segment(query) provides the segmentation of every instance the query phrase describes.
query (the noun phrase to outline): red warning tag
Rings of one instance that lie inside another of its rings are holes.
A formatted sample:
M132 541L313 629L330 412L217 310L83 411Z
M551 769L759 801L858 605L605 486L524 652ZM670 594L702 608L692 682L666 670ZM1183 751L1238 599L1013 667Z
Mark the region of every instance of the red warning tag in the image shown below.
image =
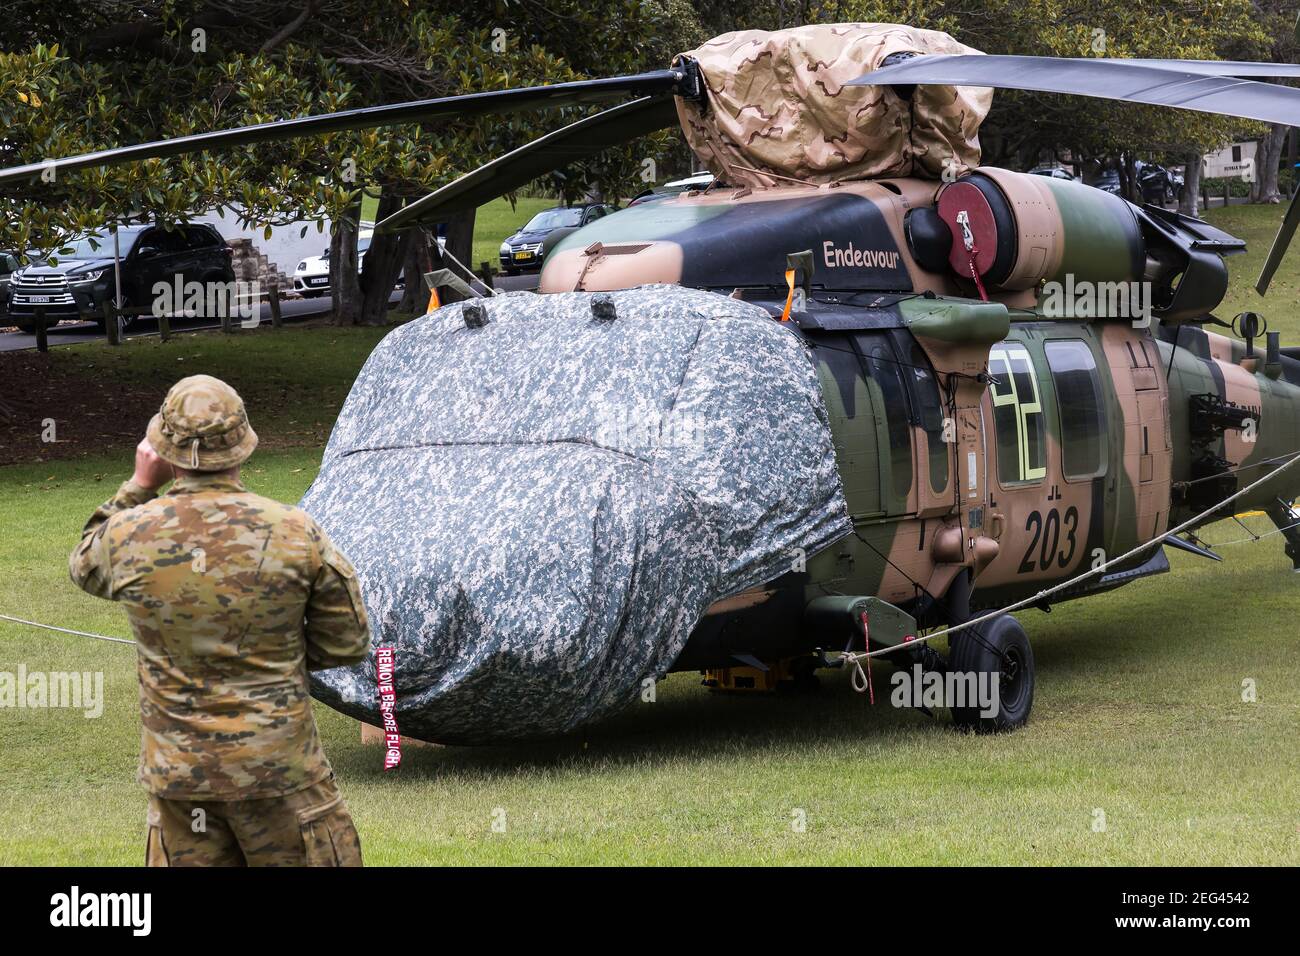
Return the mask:
M385 743L384 767L386 771L396 768L401 763L401 738L395 714L396 695L393 681L395 670L395 651L391 646L376 647L378 698Z

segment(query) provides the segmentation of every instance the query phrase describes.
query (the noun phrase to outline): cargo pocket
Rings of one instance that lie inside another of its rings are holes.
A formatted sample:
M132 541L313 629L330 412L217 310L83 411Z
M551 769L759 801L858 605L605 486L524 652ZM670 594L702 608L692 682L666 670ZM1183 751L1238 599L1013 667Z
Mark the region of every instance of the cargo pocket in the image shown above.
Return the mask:
M333 798L319 806L298 811L298 819L305 852L304 865L314 867L345 867L362 865L359 837L341 795L336 793Z
M150 806L147 813L147 836L145 866L150 867L170 867L170 861L164 844L161 814L156 807Z

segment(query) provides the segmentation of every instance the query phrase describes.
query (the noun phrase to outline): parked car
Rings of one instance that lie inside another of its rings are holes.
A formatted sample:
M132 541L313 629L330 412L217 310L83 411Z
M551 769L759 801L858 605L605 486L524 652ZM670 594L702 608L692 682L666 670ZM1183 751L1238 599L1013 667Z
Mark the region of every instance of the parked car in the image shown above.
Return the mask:
M1058 166L1040 166L1032 169L1028 172L1031 174L1072 181L1077 181L1075 177L1067 170Z
M652 202L674 197L689 191L706 189L714 185L715 178L713 174L707 171L703 171L686 178L666 183L661 186L646 190L634 197L628 206Z
M1137 163L1136 167L1138 183L1144 202L1160 205L1181 198L1184 188L1183 177L1155 163Z
M1119 195L1123 192L1118 172L1112 169L1102 170L1097 179L1091 185L1097 188L1115 195Z
M561 239L582 227L615 211L614 207L600 203L590 203L579 206L556 206L538 213L515 233L503 241L499 251L501 270L509 276L541 268L548 250L553 248Z
M298 263L293 276L293 289L308 299L329 294L329 267L330 253L327 247L320 256L307 257ZM358 234L358 247L357 266L359 271L374 234L373 228L362 228Z
M114 240L106 227L93 234L77 237L46 260L19 269L10 276L9 321L25 331L33 330L37 308L44 309L48 321L88 318L103 326L102 305L116 297ZM179 275L182 282L235 282L231 250L213 226L194 224L167 229L146 225L118 227L122 300L127 307L146 307L154 300L153 287L159 282L173 283Z
M11 274L20 268L18 256L8 251L0 250L0 318L7 316L7 311Z
M298 263L293 276L293 288L306 299L330 294L329 277L330 253L327 247L320 256L307 257ZM357 267L359 272L374 235L373 227L367 228L363 227L358 234L358 248ZM396 288L404 288L404 273L398 277ZM446 241L439 237L439 244Z

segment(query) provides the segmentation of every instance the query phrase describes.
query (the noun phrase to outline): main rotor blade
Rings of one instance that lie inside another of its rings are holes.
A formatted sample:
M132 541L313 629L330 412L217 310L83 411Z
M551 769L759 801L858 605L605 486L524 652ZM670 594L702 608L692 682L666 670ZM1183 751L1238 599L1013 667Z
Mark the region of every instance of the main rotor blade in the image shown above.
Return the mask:
M1300 64L1281 64L1252 61L1194 60L1180 59L1121 58L1098 58L1096 62L1138 65L1171 69L1202 75L1247 78L1255 77L1272 78L1300 77Z
M547 108L602 102L632 94L644 96L675 91L686 76L682 70L668 69L627 76L585 80L534 87L476 93L302 117L227 130L208 132L107 150L0 170L0 184L37 177L50 170L59 173L80 168L114 165L143 160L341 131L420 122L441 118L505 113L533 108Z
M1298 191L1289 206L1272 245L1255 287L1258 294L1264 295L1294 236L1300 221L1300 191Z
M391 231L419 224L442 221L450 214L480 206L545 174L629 140L677 124L677 115L672 96L659 95L640 99L608 109L547 134L482 166L412 203L376 225L376 232Z
M921 55L864 75L847 85L888 85L893 86L936 85L986 87L1078 95L1194 110L1284 125L1300 124L1300 89L1280 85L1113 60L1060 58L1006 55Z

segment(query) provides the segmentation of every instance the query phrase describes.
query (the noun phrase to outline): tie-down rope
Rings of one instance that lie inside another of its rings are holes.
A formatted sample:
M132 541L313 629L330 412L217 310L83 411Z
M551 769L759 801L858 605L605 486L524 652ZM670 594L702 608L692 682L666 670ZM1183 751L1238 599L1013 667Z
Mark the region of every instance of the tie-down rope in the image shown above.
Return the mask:
M862 668L861 661L927 642L935 638L958 632L999 616L1040 602L1049 596L1074 585L1159 544L1160 538L1142 544L1123 554L1070 579L1013 604L961 623L899 644L862 652L841 652L840 660L855 667L854 679L855 685L869 686L870 676ZM1285 464L1163 535L1161 538L1180 533L1284 471L1300 460L1300 452L1296 452ZM0 613L0 619L18 624L115 643L134 645L136 641L40 623ZM1258 540L1277 532L1270 532L1253 539ZM1241 543L1236 541L1227 544Z
M0 619L23 625L106 641L124 644L135 644L136 642L131 640L60 627L22 619L4 614L0 614Z

